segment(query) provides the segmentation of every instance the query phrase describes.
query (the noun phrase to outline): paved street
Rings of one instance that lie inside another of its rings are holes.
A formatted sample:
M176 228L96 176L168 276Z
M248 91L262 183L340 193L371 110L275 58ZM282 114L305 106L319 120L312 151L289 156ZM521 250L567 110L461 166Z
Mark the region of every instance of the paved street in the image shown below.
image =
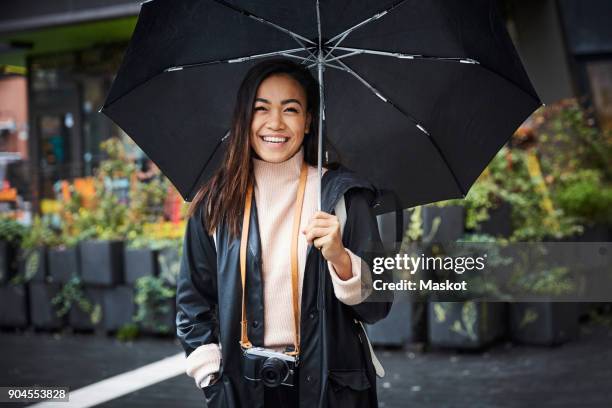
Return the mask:
M463 407L467 408L490 407L553 407L608 408L612 406L612 328L609 323L582 323L580 339L554 348L523 346L515 346L510 343L499 343L480 353L461 353L441 350L419 351L418 346L403 350L378 350L378 354L387 372L387 376L378 382L381 407ZM0 336L0 386L29 386L33 384L67 386L74 390L177 354L181 350L178 344L168 339L149 339L123 343L110 338L87 335L54 335L28 332L20 334L3 332ZM187 375L178 375L98 405L104 407L204 407L203 396ZM20 404L4 404L14 407Z

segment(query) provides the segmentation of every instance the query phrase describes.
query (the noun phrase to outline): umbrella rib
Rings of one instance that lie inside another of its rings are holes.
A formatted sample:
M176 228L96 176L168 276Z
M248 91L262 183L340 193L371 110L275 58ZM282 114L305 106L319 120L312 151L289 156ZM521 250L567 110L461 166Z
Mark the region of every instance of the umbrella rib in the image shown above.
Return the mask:
M324 59L327 59L328 56L332 54L332 53L336 48L339 43L344 40L344 38L350 33L346 32L340 39L327 53L324 57Z
M317 0L316 3L316 12L317 20L318 40L318 49L321 50L322 48L322 39L321 26L320 11L320 7L319 0Z
M212 153L208 158L206 162L202 167L197 177L191 187L188 191L186 195L188 197L191 193L197 186L197 184L199 181L204 171L216 153L220 146L230 134L230 130L228 130L225 134L217 143Z
M302 60L304 62L312 61L312 58L308 57L302 57L295 55L283 53L279 55L281 55L285 56Z
M390 105L403 115L412 121L420 131L427 135L427 136L442 159L453 178L459 190L465 199L467 193L462 186L440 147L427 130L411 115L403 110L391 100L380 93L373 85L368 82L342 61L340 60L336 60L343 68L339 68L332 64L328 65L333 68L340 69L352 75L382 100Z
M217 3L240 13L248 17L257 21L268 25L276 29L289 35L297 42L306 49L307 48L303 43L306 42L311 44L316 45L313 41L284 27L265 19L250 12L242 8L229 3L223 0L212 0Z
M339 67L332 64L327 64L325 65L342 70L352 75L353 76L369 89L378 97L385 102L392 104L390 105L395 105L391 101L380 93L377 89L344 63L339 60L337 62L343 66ZM410 118L413 122L418 125L418 121L412 117Z
M324 65L332 68L335 68L343 70L345 69L342 67L337 66L333 64L330 64L326 62L325 64L324 62Z
M361 54L361 52L353 52L349 53L337 56L334 56L334 58L326 59L325 58L325 62L330 62L338 60L344 58L359 54Z
M392 57L400 59L423 59L438 60L456 62L468 64L480 64L478 61L471 58L453 57L446 57L426 56L418 54L408 54L397 52L391 52L368 49L357 48L347 47L337 47L337 49L344 51L348 51L351 53L348 55L346 54L341 57L356 55L359 54L367 54L385 56Z
M326 45L330 44L338 39L340 39L334 46L330 52L343 40L347 37L346 36L355 30L371 22L379 19L385 15L393 9L405 2L405 0L400 0L391 5L391 6L356 24L344 31L338 34L325 42L325 46Z
M119 99L121 99L134 90L158 77L158 76L168 72L176 71L180 71L186 68L190 68L224 63L234 63L247 61L253 59L279 55L283 55L288 57L292 57L291 53L304 51L304 48L294 48L296 49L281 50L273 52L248 56L231 58L227 59L222 59L190 64L169 67L140 83L129 91L109 102L99 109L98 112L102 112L104 109L108 108ZM305 61L311 59L307 58Z
M161 72L149 78L136 86L126 93L109 102L99 109L98 112L102 112L104 109L109 107L119 99L122 98L137 88L167 72L180 71L184 69L224 63L235 63L247 61L254 59L280 55L288 57L301 58L303 62L312 60L309 58L305 58L293 55L291 53L306 51L302 47L293 49L282 50L266 53L247 56L230 58L226 59L221 59L197 63L188 64L176 66L173 66L166 68ZM310 50L306 50L308 51L310 54Z
M261 58L278 55L282 55L290 57L294 57L309 60L309 59L302 57L292 55L292 53L300 52L306 50L302 48L296 48L292 49L282 50L259 54L256 54L248 56L239 57L209 61L182 65L169 67L164 70L164 72L168 72L180 70L187 68L216 64L221 63L233 63L242 62L254 59Z
M331 64L330 64L326 61L321 65L326 66L339 69L342 70L344 70L344 68ZM316 65L318 65L318 62L311 64L306 67L309 69L315 66Z
M391 52L367 49L346 47L339 47L337 48L343 51L351 51L350 55L342 55L341 57L357 55L358 54L365 54L385 56L401 59L416 60L418 59L423 60L444 61L455 62L471 65L477 65L507 81L519 89L524 93L532 98L540 104L542 103L539 98L524 90L521 86L511 79L481 64L479 61L472 58L464 57L443 57L427 56L416 54L407 54L396 52Z

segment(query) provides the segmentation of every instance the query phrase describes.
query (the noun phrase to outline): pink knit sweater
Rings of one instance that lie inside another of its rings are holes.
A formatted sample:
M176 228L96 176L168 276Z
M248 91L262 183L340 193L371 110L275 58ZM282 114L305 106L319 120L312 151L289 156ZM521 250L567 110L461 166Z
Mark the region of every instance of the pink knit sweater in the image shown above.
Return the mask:
M290 249L295 200L304 152L302 147L294 156L282 163L272 163L253 158L255 181L254 194L257 211L262 254L262 269L264 293L264 347L282 350L287 345L292 345L294 340L294 319L292 305ZM187 374L195 379L197 386L203 387L209 384L211 374L219 370L221 359L220 346L215 343L200 346L190 354L187 360ZM327 262L336 296L341 302L350 305L358 304L363 300L361 288L361 259L346 248L351 259L352 277L343 281L336 273L332 264ZM300 230L306 227L317 208L317 168L308 165L308 174L300 223ZM305 235L300 233L298 244L299 297L301 305L302 284L308 246Z

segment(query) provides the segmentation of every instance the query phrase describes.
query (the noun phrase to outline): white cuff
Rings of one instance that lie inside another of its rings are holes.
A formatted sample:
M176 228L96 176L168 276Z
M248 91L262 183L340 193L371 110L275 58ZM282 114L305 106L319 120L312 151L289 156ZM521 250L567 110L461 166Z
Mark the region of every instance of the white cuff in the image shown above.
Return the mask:
M352 277L347 280L342 280L338 275L331 262L327 261L328 266L332 280L335 296L343 303L350 305L355 305L360 303L371 293L371 285L363 285L362 280L362 267L365 267L368 276L363 276L364 280L371 279L368 263L362 263L362 259L347 248L345 249L351 259L351 269ZM362 286L364 286L364 290L362 290Z
M218 344L211 343L209 344L205 344L195 349L186 359L186 374L194 379L197 386L202 388L210 384L210 375L219 371L221 362L221 352Z

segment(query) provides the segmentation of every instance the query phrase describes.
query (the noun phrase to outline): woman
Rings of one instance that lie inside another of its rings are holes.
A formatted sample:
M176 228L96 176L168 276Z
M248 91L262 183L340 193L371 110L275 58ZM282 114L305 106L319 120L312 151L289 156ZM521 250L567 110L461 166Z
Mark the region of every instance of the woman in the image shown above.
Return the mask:
M317 211L317 168L318 85L305 67L285 59L269 59L252 66L239 87L225 159L217 171L198 193L190 207L177 292L177 334L187 354L187 372L203 390L209 407L377 407L375 369L360 322L373 323L385 317L390 309L390 302L364 302L371 292L370 257L366 251L372 243L380 243L376 220L371 209L377 191L372 185L341 166L326 165L321 183L322 209ZM294 343L299 349L299 363L293 386L281 385L272 388L245 378L243 365L244 334L250 344L279 352L288 351ZM317 301L319 270L324 271L325 316L320 316ZM240 263L241 242L245 242L246 261L244 307ZM341 206L347 211L343 231L335 213ZM298 290L294 296L292 268L297 267ZM243 219L250 185L252 205ZM297 249L297 255L290 256L292 243ZM243 311L248 327L241 327ZM299 218L299 231L291 224ZM291 238L294 231L298 232L296 242ZM246 239L241 241L243 225Z

